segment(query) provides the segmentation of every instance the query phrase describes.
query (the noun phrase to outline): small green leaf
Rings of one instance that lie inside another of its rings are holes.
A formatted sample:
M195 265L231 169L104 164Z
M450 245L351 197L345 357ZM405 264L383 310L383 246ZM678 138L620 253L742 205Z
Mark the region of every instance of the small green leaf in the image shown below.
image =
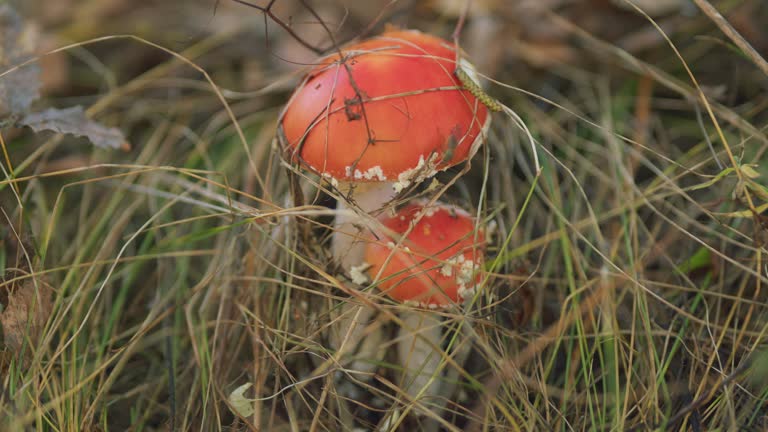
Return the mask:
M760 173L755 169L755 165L748 165L746 164L741 166L741 170L743 174L752 179L754 179L760 176Z
M715 184L728 175L734 171L734 168L730 167L725 169L719 173L711 180L691 187L688 189L693 191L707 188Z
M711 255L710 250L704 247L699 247L697 251L689 258L679 266L678 265L678 270L683 273L689 273L700 269L705 268L711 265Z
M757 195L762 199L768 201L768 188L750 180L751 181L747 181L747 186L751 191Z
M715 215L726 217L737 218L752 218L756 214L761 214L767 210L768 210L768 202L755 208L754 212L749 209L740 211L724 213L715 213Z

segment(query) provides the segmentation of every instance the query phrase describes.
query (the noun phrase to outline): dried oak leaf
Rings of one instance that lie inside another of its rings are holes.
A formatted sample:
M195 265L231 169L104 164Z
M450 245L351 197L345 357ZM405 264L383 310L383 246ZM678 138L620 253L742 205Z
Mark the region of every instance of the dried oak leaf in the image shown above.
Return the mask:
M32 103L38 98L41 84L39 66L33 63L7 73L4 72L32 58L36 45L37 34L34 27L25 25L18 13L9 4L0 4L0 115L15 115L22 114L28 111Z
M21 118L17 123L29 127L37 132L48 131L85 137L98 147L109 148L128 148L127 140L119 129L107 127L86 117L83 108L79 106L64 109L50 108L40 112L28 114Z

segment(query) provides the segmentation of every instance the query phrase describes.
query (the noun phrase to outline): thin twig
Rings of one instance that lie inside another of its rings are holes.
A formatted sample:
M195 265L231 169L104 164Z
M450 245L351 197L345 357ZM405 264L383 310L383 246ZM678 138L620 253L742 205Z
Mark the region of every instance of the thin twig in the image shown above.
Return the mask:
M306 41L293 30L288 24L283 21L272 12L272 7L276 2L276 0L272 0L265 6L259 6L244 0L231 0L237 3L257 9L281 27L287 32L299 43L304 47L312 51L316 54L319 55L326 51L326 49L315 46Z
M757 67L768 77L768 63L751 45L741 34L736 31L726 19L706 0L694 0L694 2L718 27L744 54L748 56Z
M463 29L471 4L471 0L465 0L465 2L460 15L452 36L453 42L457 49L457 54L459 50L459 43L460 35Z

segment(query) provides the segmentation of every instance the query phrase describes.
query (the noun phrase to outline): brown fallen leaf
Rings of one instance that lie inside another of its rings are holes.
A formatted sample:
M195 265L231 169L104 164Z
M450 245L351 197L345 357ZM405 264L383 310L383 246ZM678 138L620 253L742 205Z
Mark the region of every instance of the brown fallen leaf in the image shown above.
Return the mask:
M19 283L11 283L0 289L0 324L2 328L2 344L5 349L17 354L25 347L25 355L28 355L30 346L34 349L44 327L52 311L52 301L51 297L52 291L49 285L38 279L36 284L30 277ZM11 279L18 276L20 272L9 272L6 279Z

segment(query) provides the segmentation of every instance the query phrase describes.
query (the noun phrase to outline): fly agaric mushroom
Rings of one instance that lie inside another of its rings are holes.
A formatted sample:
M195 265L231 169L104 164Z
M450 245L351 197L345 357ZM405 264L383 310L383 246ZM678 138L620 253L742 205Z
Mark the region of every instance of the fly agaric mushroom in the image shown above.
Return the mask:
M378 37L344 47L338 52L322 59L308 73L287 104L279 118L278 137L287 158L326 179L343 195L338 201L331 252L345 272L351 272L355 283L353 270L363 259L363 242L358 242L360 227L367 229L367 220L345 210L345 198L349 198L365 214L380 208L402 190L452 166L459 164L472 157L483 142L491 117L486 106L464 87L454 71L460 70L462 76L473 75L473 67L463 60L456 63L459 56L455 46L444 40L416 31L387 31ZM376 357L375 350L380 344L359 344L360 339L373 342L374 337L366 336L365 326L372 314L369 308L355 310L346 302L341 309L343 317L336 321L340 330L331 332L331 344L341 351L348 349L343 346L375 346L361 355ZM373 366L358 361L351 369L364 370Z
M322 60L309 72L288 103L280 117L278 136L288 158L324 177L344 195L350 197L363 212L369 213L379 208L401 190L472 157L482 142L491 117L486 106L462 86L456 75L457 50L454 45L442 39L413 30L396 30L346 47ZM335 235L333 241L334 256L340 260L346 272L361 259L360 249L352 249L352 236ZM351 231L353 227L343 214L344 204L342 198L337 205L336 231ZM470 64L462 60L459 65L465 73L474 71ZM357 184L352 196L352 183Z
M480 270L483 264L483 251L486 239L484 230L475 230L475 220L465 211L442 204L426 205L422 202L408 205L393 215L378 219L386 231L378 233L378 239L371 238L366 248L366 264L370 277L381 291L397 301L430 309L454 305L468 299L481 281ZM441 346L443 335L440 318L427 311L405 310L400 313L402 323L398 333L398 353L403 371L402 388L412 401L423 397L437 399L419 404L432 406L433 416L439 416L444 407L443 401L453 392L455 380L438 379L445 356L450 355L461 364L468 353L467 348L454 348L452 354L444 354L434 348Z
M473 294L481 276L478 272L483 262L482 250L485 240L483 230L475 232L475 220L463 210L439 204L426 207L421 203L407 205L394 215L378 219L389 234L381 232L379 241L369 243L366 247L365 257L371 279L378 281L378 288L392 298L404 303L432 309L460 303ZM406 236L400 249L396 247L397 241L391 235Z

